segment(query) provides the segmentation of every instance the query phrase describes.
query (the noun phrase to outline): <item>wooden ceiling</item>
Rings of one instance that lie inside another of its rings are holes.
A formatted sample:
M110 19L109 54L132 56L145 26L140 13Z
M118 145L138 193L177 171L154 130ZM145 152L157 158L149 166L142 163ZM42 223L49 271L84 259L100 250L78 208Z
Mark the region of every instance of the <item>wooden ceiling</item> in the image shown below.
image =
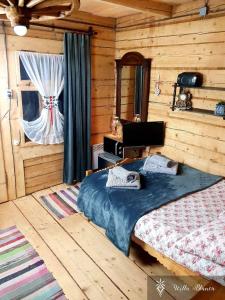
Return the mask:
M187 0L153 0L155 1L149 0L80 0L80 11L91 13L98 16L107 17L118 18L124 16L135 14L142 12L148 12L153 15L160 15L169 16L171 13L173 5L181 4L187 2Z
M141 11L127 7L110 3L100 0L81 0L80 3L80 9L78 10L94 14L95 15L106 17L111 17L116 18L128 15L139 13Z

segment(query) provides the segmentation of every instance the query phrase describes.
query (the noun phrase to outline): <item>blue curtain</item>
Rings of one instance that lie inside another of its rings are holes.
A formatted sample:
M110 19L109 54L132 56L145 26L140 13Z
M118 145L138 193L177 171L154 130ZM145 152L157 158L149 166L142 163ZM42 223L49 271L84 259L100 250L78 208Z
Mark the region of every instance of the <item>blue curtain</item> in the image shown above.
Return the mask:
M64 33L64 52L65 72L64 95L64 182L68 184L72 184L74 180L81 181L85 176L85 171L91 168L91 148L90 144L91 122L91 42L91 37L87 34Z

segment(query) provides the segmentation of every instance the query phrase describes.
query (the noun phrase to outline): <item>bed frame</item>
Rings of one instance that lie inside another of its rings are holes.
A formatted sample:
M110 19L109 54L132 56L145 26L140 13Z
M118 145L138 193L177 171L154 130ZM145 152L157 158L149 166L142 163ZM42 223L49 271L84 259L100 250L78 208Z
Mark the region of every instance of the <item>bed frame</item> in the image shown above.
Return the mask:
M172 272L176 276L181 276L183 280L185 277L185 283L192 287L197 285L195 284L199 284L207 288L207 287L214 288L214 292L210 293L211 292L204 292L200 291L192 300L200 300L204 299L209 300L220 300L224 299L225 291L225 287L216 282L212 280L209 280L203 277L198 273L194 272L187 268L177 263L168 257L164 255L143 241L139 239L133 234L131 238L135 244L139 246L151 256L157 259L157 261L163 265L167 269ZM96 171L98 172L112 168L116 166L123 165L134 161L143 158L133 159L127 158L118 163L109 167ZM86 171L86 176L92 175L93 170Z

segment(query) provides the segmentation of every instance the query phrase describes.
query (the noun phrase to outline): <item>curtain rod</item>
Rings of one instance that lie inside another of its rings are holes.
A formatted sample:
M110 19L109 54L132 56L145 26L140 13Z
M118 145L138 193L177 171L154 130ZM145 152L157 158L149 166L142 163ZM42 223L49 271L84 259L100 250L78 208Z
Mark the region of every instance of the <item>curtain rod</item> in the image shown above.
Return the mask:
M93 28L91 26L87 29L89 30L75 29L68 29L63 27L47 25L46 24L42 24L30 23L32 26L36 26L45 28L56 29L62 30L66 32L79 33L81 33L86 34L91 36L96 35L97 35L97 32L93 30Z

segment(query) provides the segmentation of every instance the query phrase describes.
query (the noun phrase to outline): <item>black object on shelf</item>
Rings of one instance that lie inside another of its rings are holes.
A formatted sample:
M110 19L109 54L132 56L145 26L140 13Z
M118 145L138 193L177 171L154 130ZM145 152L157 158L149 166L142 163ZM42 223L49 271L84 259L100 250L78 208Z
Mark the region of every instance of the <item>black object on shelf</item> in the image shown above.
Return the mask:
M179 74L177 79L177 83L178 85L184 87L182 86L189 87L201 87L203 82L203 75L201 73L193 72L184 72L180 74Z

